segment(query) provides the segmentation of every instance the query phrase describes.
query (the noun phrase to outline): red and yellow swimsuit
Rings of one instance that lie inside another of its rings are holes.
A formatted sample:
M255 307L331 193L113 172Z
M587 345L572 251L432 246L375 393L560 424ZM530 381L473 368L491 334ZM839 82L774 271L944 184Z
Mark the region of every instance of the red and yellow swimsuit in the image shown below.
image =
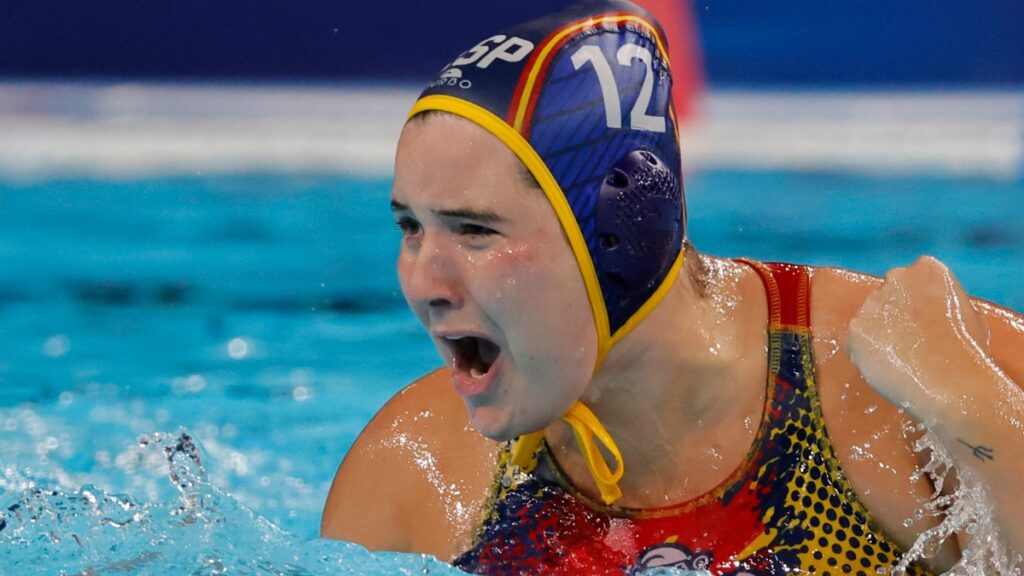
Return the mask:
M529 466L520 469L511 464L512 444L503 449L489 502L474 546L453 563L463 570L484 574L638 574L649 568L670 567L733 575L775 575L796 573L869 575L888 574L903 552L875 523L855 495L838 464L824 425L814 378L809 317L809 281L807 267L747 262L758 271L766 287L770 309L768 391L761 425L747 458L719 487L700 497L667 507L637 510L603 506L576 492L561 473L542 442ZM907 574L929 574L922 566L911 565Z

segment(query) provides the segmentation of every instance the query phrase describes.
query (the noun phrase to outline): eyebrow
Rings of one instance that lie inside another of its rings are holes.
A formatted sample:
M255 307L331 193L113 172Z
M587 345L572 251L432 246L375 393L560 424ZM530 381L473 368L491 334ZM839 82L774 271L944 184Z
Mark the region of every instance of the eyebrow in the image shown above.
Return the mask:
M467 208L457 208L455 209L430 209L432 213L445 218L467 219L489 224L504 222L505 218L491 211L469 209ZM395 200L391 200L390 204L392 212L404 212L410 210L408 205Z

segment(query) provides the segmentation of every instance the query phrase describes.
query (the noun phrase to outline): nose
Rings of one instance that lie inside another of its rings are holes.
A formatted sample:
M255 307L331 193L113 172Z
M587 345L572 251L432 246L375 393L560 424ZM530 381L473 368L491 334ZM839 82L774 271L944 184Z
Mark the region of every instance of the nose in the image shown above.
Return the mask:
M404 295L412 308L419 313L434 313L462 306L463 296L460 288L458 271L451 257L443 247L434 242L425 239L415 250L404 250L399 258L399 275Z

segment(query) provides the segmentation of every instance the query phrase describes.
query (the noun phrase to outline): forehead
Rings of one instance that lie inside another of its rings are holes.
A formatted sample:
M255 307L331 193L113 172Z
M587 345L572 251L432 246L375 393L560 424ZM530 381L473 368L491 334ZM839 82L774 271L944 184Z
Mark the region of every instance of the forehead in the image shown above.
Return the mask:
M440 195L453 199L460 196L464 201L480 202L500 201L506 194L518 194L526 185L521 173L524 169L513 153L497 138L472 122L453 115L439 114L410 120L403 129L396 156L395 175L392 198L405 204Z

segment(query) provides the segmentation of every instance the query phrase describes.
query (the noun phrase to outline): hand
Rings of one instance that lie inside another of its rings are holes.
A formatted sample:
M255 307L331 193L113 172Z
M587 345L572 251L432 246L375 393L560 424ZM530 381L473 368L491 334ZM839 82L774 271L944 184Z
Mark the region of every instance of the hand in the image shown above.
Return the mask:
M990 336L985 321L973 308L970 300L947 267L934 258L925 256L909 267L890 270L879 288L868 297L850 324L846 342L846 350L852 362L876 391L920 421L932 424L943 415L944 409L966 410L970 404L972 379L969 375L979 367L978 361L989 363L986 353Z

